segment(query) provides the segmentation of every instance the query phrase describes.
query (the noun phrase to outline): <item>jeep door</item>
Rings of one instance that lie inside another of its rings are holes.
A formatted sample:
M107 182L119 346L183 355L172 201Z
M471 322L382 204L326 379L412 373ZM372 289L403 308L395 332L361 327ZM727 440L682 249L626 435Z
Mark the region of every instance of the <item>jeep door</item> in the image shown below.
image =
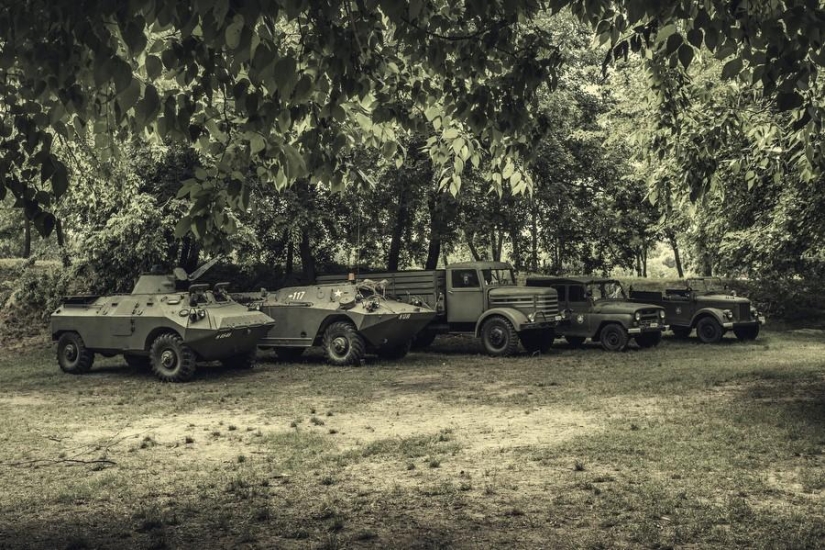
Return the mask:
M446 300L447 304L448 322L452 325L467 325L469 330L473 330L478 319L485 309L484 293L478 271L470 268L456 268L448 271ZM467 327L457 326L456 330L463 330Z
M565 292L566 308L571 310L570 324L569 328L565 329L565 333L572 336L591 337L593 333L591 316L592 304L585 285L568 285Z

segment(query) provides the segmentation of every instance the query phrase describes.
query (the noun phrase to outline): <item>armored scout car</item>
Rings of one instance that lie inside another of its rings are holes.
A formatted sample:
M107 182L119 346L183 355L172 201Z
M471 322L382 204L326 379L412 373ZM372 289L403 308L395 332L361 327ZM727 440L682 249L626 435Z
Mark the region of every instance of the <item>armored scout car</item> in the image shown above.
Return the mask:
M685 288L677 289L666 289L664 293L656 291L631 291L631 300L657 304L665 307L668 325L677 337L688 337L695 327L699 341L705 343L718 343L727 331L732 330L739 340L747 341L756 339L765 320L748 298L736 296L736 292L728 290L718 277L687 279Z
M368 282L356 285L346 282L310 286L288 287L263 295L262 311L274 319L276 323L260 341L259 346L273 348L280 358L287 360L298 358L305 349L314 346L322 346L329 362L335 365L353 365L361 363L368 351L383 358L398 359L407 354L412 338L433 319L436 313L424 305L412 305L389 299ZM246 293L238 296L245 300L255 298L254 294Z
M234 302L226 291L227 283L220 283L210 290L206 284L190 284L215 262L209 262L190 276L180 267L171 275L141 275L131 294L103 296L69 296L51 316L51 338L57 342L57 357L60 368L65 372L75 374L86 373L92 366L95 352L108 357L122 353L129 366L150 366L155 375L163 381L183 382L193 378L197 361L221 360L225 365L241 368L251 368L258 340L275 324L270 317L257 310Z
M415 339L414 347L422 348L432 343L437 335L455 333L472 334L480 339L487 353L493 356L507 356L517 354L519 342L530 353L547 351L552 344L554 329L564 318L559 313L556 290L549 288L528 288L518 286L511 265L501 262L464 262L448 265L446 269L374 273L367 274L372 280L384 280L387 295L398 300L414 304L425 304L437 312L430 322ZM343 279L343 275L329 275L317 279L324 282Z
M665 324L665 309L657 305L631 303L625 294L620 282L612 279L587 277L557 277L533 276L526 279L527 286L553 287L558 293L560 307L570 311L570 323L557 328L557 335L562 335L572 346L581 346L587 338L599 343L606 351L620 351L626 348L630 337L642 348L654 347L660 343Z

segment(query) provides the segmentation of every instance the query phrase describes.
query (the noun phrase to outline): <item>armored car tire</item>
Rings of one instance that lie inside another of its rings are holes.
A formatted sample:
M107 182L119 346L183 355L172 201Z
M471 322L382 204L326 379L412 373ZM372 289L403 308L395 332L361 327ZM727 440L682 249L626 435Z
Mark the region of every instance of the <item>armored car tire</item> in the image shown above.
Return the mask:
M151 367L151 362L149 357L147 356L132 354L124 354L124 358L127 365L135 369L146 369Z
M342 321L333 323L326 329L323 338L324 349L329 363L340 366L355 365L360 364L363 360L366 354L364 341L351 323Z
M635 337L636 343L642 348L649 348L653 347L658 346L662 339L662 336L661 332L650 332Z
M576 348L580 348L584 343L586 339L585 337L573 336L565 336L565 339L570 346Z
M622 351L626 348L628 341L628 335L625 329L620 325L616 323L609 323L601 329L600 342L604 350L609 351Z
M739 341L751 341L756 339L760 331L760 325L755 325L753 326L734 328L734 333Z
M71 374L82 374L87 372L91 369L94 358L94 353L86 348L82 338L77 332L66 332L61 335L58 341L57 348L57 357L59 366L62 371Z
M222 365L228 368L240 370L249 370L253 368L256 358L256 350L235 355L221 360Z
M699 320L696 326L697 334L701 342L711 344L721 342L724 332L722 326L713 317L707 316Z
M196 359L194 351L183 343L181 337L176 334L166 333L157 337L153 342L150 349L150 358L153 373L161 380L165 382L185 382L191 380L196 368Z
M518 335L510 321L503 317L499 316L493 316L484 322L481 332L482 343L486 352L492 356L511 356L517 354L519 340Z
M674 326L670 328L676 337L681 339L688 338L692 330L691 327L680 327Z
M292 361L296 360L301 357L305 349L301 347L294 347L276 346L274 350L278 358L279 358L285 361Z
M398 345L379 348L376 353L381 359L396 360L401 359L407 355L411 348L411 341L406 342Z
M554 330L533 330L522 332L519 336L522 345L528 353L546 353L551 349L554 338Z

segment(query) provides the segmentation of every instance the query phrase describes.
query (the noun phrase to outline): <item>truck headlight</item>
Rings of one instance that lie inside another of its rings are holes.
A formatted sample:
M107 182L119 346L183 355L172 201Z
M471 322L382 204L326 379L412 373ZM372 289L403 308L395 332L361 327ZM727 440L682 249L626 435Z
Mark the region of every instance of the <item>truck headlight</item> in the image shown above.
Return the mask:
M528 314L528 319L531 323L535 322L536 314L535 312Z
M733 319L733 312L730 310L725 310L724 309L723 314L727 319Z
M759 314L757 309L755 307L751 307L750 310L751 316L754 317L758 317Z
M663 320L665 319L666 315L664 310L660 310L659 313L659 317Z
M634 316L636 321L640 321L641 317L641 313L637 311Z

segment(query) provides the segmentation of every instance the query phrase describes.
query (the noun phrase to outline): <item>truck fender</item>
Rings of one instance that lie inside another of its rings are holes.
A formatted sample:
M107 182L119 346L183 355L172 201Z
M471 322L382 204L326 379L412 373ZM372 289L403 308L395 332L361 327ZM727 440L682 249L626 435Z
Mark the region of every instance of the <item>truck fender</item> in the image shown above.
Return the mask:
M477 321L475 329L475 336L480 338L481 332L481 328L486 320L493 316L501 316L509 320L513 325L517 332L520 331L520 327L524 324L530 322L526 315L517 309L509 308L495 308L486 311L481 315Z
M716 308L704 308L697 311L694 315L691 321L691 327L695 328L697 323L702 317L711 316L721 325L728 321L725 318L722 312L723 310Z

